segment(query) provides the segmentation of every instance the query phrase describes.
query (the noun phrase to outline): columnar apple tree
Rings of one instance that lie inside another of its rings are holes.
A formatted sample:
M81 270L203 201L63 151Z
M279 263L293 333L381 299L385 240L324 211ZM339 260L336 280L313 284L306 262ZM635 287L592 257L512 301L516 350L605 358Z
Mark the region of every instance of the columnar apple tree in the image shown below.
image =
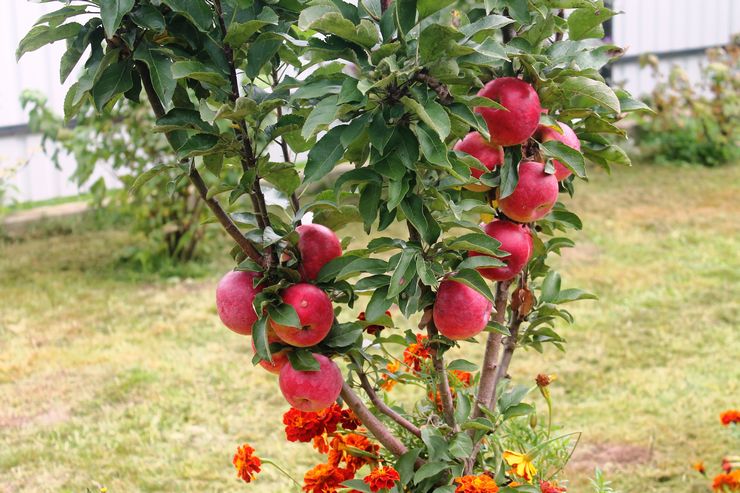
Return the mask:
M472 491L460 477L486 476L489 490L532 478L507 472L498 435L503 420L533 411L508 381L507 372L514 353L521 348L563 347L557 325L574 321L562 304L592 297L579 289L561 289L561 277L548 265L548 257L574 245L568 234L582 223L567 206L578 182L586 179L586 164L630 164L626 154L612 142L625 134L615 123L627 112L644 108L624 91L609 88L599 70L622 51L602 41L604 22L616 14L595 0L101 0L60 0L60 9L43 16L19 45L18 56L54 41L66 40L67 50L61 61L61 81L75 75L64 105L68 120L88 100L103 112L124 98L148 101L172 147L172 162L153 164L139 182L172 167L200 193L234 244L235 269L223 277L217 292L218 312L225 326L252 339L256 363L279 375L279 386L290 405L301 412L317 412L339 401L352 410L372 438L382 445L379 458L399 471L396 491ZM450 360L450 348L470 349L475 342L484 345L482 361ZM390 399L412 384L426 389L416 405ZM340 242L336 233L355 222L368 236ZM400 366L400 352L414 343L423 357ZM472 381L462 384L452 371L472 372ZM394 395L387 392L389 380L399 384ZM353 488L371 491L360 481L350 482ZM359 319L349 313L358 307L364 311Z

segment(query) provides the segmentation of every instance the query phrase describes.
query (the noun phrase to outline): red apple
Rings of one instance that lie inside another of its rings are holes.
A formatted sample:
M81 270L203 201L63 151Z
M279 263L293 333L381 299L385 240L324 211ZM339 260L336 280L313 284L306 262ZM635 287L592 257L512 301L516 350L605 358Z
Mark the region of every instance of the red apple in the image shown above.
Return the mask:
M508 256L498 258L507 265L502 267L478 268L482 276L494 281L502 281L512 279L521 272L524 267L529 261L533 252L533 240L527 226L503 220L495 220L483 226L484 232L501 243L500 250L508 252ZM476 252L469 252L469 256L479 256L483 254Z
M504 151L500 146L493 144L488 141L478 132L471 132L454 146L454 150L460 151L468 154L476 158L486 167L490 170L503 163L504 159ZM466 185L465 188L472 191L479 192L488 190L491 188L481 183ZM471 168L471 175L477 179L485 172L477 168Z
M532 161L523 161L518 166L519 179L516 187L511 195L498 200L498 205L501 211L508 217L519 222L532 222L540 219L549 213L555 205L558 195L558 182L555 176L545 173L545 164Z
M300 322L300 327L295 327L282 325L271 319L270 324L278 337L288 344L298 347L309 347L317 344L326 337L332 326L334 318L333 307L331 301L325 292L312 284L300 283L291 286L284 290L281 295L283 302L293 307L298 315Z
M492 306L489 300L475 290L462 283L451 280L443 280L439 287L433 309L433 317L434 323L441 334L453 340L465 339L475 336L484 330L491 316Z
M253 307L254 296L261 291L262 287L254 288L254 279L260 276L255 272L232 271L224 275L217 286L216 295L216 303L219 316L224 325L236 333L247 335L251 334L253 324L257 319L257 315Z
M283 366L285 366L288 362L288 355L289 349L286 348L272 354L272 364L270 361L262 360L259 364L267 371L274 374L279 374ZM284 343L281 339L272 333L268 333L268 344L277 343ZM252 348L254 353L256 354L256 350L254 340L252 340Z
M335 363L323 355L313 353L313 357L319 362L320 370L312 372L295 370L290 364L284 365L279 374L279 384L282 394L292 407L305 412L315 412L325 409L335 402L341 391L344 381L341 371Z
M312 281L316 279L321 268L331 260L342 255L342 250L340 242L337 236L331 229L319 224L307 224L296 227L296 231L299 233L298 249L301 255L301 264L299 270L304 281Z
M505 107L508 111L485 107L477 107L475 111L482 115L487 124L491 137L491 142L503 146L511 146L523 143L533 135L538 126L542 109L538 95L531 85L519 79L511 77L497 78L485 85L478 95L492 99Z
M581 145L579 140L572 128L565 124L558 122L559 125L563 132L562 134L550 127L542 125L538 126L537 137L540 142L545 142L554 140L559 141L572 148L580 151ZM558 160L552 160L555 167L555 176L558 181L562 181L572 174L571 170L566 167Z

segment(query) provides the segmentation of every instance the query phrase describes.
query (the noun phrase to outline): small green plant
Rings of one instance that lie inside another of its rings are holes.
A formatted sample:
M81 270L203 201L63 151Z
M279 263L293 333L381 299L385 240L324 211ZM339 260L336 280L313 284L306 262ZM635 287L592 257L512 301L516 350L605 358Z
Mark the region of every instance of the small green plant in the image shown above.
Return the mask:
M594 477L591 481L593 488L594 493L617 493L611 486L611 481L606 480L601 469L595 469Z
M42 135L44 149L58 167L62 151L75 157L77 166L72 178L79 185L90 185L92 206L97 210L105 206L106 213L122 218L133 230L148 239L142 246L133 246L124 252L124 257L145 271L157 271L165 265L187 262L195 258L205 233L202 223L204 216L204 204L191 185L173 172L161 171L173 162L167 141L162 134L154 131L155 122L148 107L127 98L107 107L100 115L91 105L82 106L72 125L66 125L64 119L48 107L46 97L35 91L25 91L21 97L22 106L29 111L29 123L31 130ZM110 189L102 177L94 178L96 169L111 173L121 182L121 186ZM145 176L150 169L158 169L158 175L145 183L135 181L138 176Z
M654 56L643 57L642 64L650 66L659 82L648 98L649 105L655 110L654 114L642 113L637 128L637 138L645 160L697 164L713 166L740 160L740 130L737 125L740 114L740 74L737 69L740 58L740 36L725 47L707 50L707 64L703 67L701 80L693 84L685 71L676 65L666 78L659 70L658 59Z

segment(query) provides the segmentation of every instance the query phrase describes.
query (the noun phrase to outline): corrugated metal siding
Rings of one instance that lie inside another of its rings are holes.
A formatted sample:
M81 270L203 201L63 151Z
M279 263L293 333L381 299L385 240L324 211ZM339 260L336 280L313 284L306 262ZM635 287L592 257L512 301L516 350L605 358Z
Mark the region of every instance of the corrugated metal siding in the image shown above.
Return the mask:
M667 52L725 44L734 33L740 32L740 0L614 0L614 9L626 12L614 18L613 37L616 44L628 47L628 56L656 52ZM60 86L58 75L58 61L65 48L62 43L28 54L16 65L14 53L18 42L39 16L59 6L54 4L36 4L21 0L0 0L0 69L6 76L0 88L0 127L25 123L26 119L18 101L23 88L37 89L46 94L54 108L61 112L65 93L70 83ZM56 170L42 152L37 137L0 137L0 167L14 166L19 162L28 162L12 182L18 190L16 198L20 200L40 200L79 193L78 189L67 180L74 170L74 162L68 158L63 159L62 170ZM650 71L640 69L637 60L617 64L613 70L613 78L637 95L647 92L654 86ZM671 64L680 64L693 78L699 74L702 55L690 55L663 61L663 71L667 72Z

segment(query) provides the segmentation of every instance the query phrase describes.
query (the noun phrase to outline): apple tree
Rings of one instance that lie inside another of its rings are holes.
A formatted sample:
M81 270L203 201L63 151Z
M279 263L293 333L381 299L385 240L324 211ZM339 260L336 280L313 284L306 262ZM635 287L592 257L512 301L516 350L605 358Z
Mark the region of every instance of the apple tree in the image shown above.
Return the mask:
M106 109L127 100L147 100L178 164L152 166L138 178L136 186L174 168L177 183L189 181L207 203L214 219L233 240L234 269L219 282L216 300L220 317L227 328L251 338L257 364L279 375L277 384L291 407L284 417L288 440L310 442L329 458L304 475L304 491L484 492L505 491L564 491L539 460L559 443L546 432L529 434L512 424L526 419L537 430L535 409L523 401L530 387L512 384L507 373L514 354L522 349L564 348L559 326L574 322L565 304L594 297L580 289L566 288L547 260L575 243L569 236L582 222L567 206L577 184L587 178L587 165L629 165L629 158L614 142L626 134L616 123L628 112L645 109L644 105L606 83L599 70L623 51L603 42L603 23L617 13L595 0L65 0L59 9L42 17L19 45L18 56L54 41L66 40L67 50L61 61L61 82L75 75L65 102L65 116L71 120L85 101ZM259 468L259 460L247 445L233 459L247 483ZM541 375L536 383L549 405L548 376ZM459 358L482 343L480 362ZM337 233L349 226L355 237L340 240Z

